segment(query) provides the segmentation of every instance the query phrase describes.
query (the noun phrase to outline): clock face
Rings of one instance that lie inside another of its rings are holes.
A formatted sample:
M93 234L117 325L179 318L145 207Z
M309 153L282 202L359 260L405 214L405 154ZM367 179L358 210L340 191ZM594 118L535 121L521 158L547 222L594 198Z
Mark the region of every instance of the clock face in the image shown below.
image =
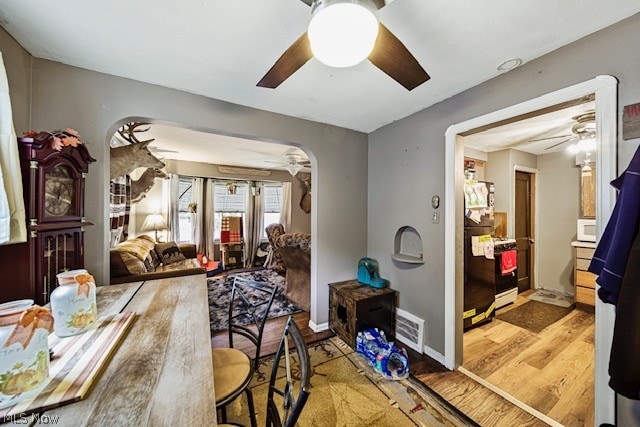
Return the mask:
M71 176L67 166L59 165L53 168L50 172L45 174L45 187L44 192L45 198L44 203L44 207L46 215L53 217L72 215L75 204L75 181Z

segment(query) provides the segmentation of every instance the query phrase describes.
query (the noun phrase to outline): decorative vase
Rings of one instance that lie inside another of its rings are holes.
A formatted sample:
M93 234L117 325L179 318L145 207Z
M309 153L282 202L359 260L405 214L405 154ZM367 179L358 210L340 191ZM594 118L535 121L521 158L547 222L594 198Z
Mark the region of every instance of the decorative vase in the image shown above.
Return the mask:
M96 289L94 278L84 269L63 272L57 275L59 285L51 294L51 306L53 315L55 319L54 330L55 334L59 337L64 337L81 334L95 327L97 322Z
M50 358L48 346L48 337L53 325L53 320L50 310L33 304L34 300L18 300L11 302L0 304L0 409L13 405L22 400L39 392L45 384L49 374L49 366Z

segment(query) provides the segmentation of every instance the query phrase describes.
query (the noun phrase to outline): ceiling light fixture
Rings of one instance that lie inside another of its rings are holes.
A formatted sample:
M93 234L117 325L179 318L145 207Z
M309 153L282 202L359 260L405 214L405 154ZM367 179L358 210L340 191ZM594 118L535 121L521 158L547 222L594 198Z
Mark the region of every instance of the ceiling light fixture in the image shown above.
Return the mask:
M513 58L507 60L500 64L497 68L498 71L502 72L506 72L511 70L519 66L523 63L522 59L518 58Z
M315 57L323 63L329 66L341 68L354 66L366 59L372 53L378 34L379 28L377 10L370 0L316 0L313 5L312 16L308 28L308 36L311 49Z
M285 167L286 170L293 176L295 176L302 168L302 166L295 162L289 162Z

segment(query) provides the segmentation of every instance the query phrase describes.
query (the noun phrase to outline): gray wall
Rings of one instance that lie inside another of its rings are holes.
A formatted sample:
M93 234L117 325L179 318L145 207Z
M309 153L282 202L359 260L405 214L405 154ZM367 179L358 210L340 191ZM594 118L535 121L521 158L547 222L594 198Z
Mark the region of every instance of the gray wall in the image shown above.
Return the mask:
M9 85L14 125L19 136L21 135L23 131L29 130L30 126L31 79L31 70L32 56L25 50L2 28L0 28L0 50L7 73Z
M605 74L613 75L619 79L619 101L621 106L640 101L640 57L637 53L637 41L640 37L640 15L636 15L617 24L528 63L518 68L408 117L388 125L369 135L369 191L368 254L379 261L382 276L390 279L392 288L400 291L399 303L400 307L426 320L426 344L441 354L444 350L444 221L436 224L431 223L430 197L435 194L444 196L445 132L449 126ZM411 267L394 263L390 258L393 247L393 238L398 226L411 225L423 236L425 264ZM619 141L619 167L624 168L628 163L635 147L632 143Z
M573 277L573 256L570 244L576 237L576 222L579 217L580 209L580 168L575 166L575 155L563 151L538 156L538 190L536 194L538 201L538 228L536 234L536 242L538 269L538 275L536 279L537 286L546 289L551 289L566 293L574 294Z
M299 146L305 150L314 163L313 189L313 204L317 208L311 218L314 248L312 255L312 285L318 288L317 300L312 299L312 321L321 324L328 321L328 283L354 278L358 259L366 255L367 179L367 135L358 132L236 105L179 91L95 72L35 58L33 62L32 95L32 127L40 131L70 126L79 130L90 152L98 161L91 165L87 181L87 219L95 224L86 231L86 266L102 284L108 283L108 246L106 206L108 202L108 140L121 123L134 118L149 119L186 126L197 130L214 132L253 139ZM19 49L8 49L5 60L13 67L25 60ZM17 124L18 132L24 131L29 121L22 118ZM5 39L4 29L0 31Z
M510 173L512 166L510 159L510 149L489 152L485 169L485 179L490 182L494 182L494 195L495 199L494 210L498 212L505 212L509 211ZM508 216L507 221L513 220Z

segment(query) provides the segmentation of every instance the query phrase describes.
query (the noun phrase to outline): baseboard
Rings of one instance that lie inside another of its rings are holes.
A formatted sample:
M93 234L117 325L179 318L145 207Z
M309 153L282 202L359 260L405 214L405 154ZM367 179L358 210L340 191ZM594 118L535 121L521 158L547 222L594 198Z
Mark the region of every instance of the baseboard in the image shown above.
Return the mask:
M424 347L424 353L428 356L440 363L440 364L445 365L445 357L439 352L433 349L426 345Z
M313 321L309 320L309 327L316 333L322 332L328 330L329 328L329 323L327 322L316 325Z

